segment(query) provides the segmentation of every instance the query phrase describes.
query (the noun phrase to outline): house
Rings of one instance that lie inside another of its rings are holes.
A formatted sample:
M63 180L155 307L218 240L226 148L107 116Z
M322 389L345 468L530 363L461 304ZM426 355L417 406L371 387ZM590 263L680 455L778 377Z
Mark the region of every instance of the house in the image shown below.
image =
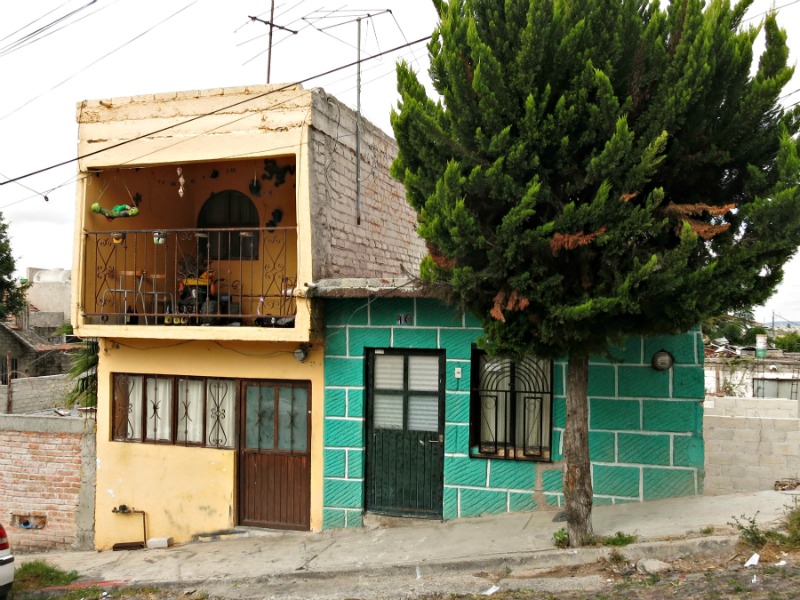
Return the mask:
M181 541L242 526L315 530L361 526L365 512L443 519L564 505L561 484L565 362L528 359L515 364L485 356L476 344L482 333L479 320L422 295L409 279L427 250L415 232L416 216L405 201L403 187L387 174L396 150L393 140L321 90L292 86L258 86L82 102L78 107L80 172L76 228L72 319L77 335L99 339L95 545L100 549L166 536ZM611 357L591 361L591 444L596 503L617 503L702 492L702 334L694 330L680 336L630 340Z
M72 320L78 337L99 339L97 445L96 546L104 549L142 537L142 519L149 535L187 540L197 535L245 526L320 530L323 526L324 307L306 296L317 279L354 276L395 277L419 264L425 248L415 233L415 214L405 201L403 187L387 174L396 151L393 140L321 90L275 85L164 94L82 102L78 107L80 172L75 243ZM356 161L360 161L361 179L355 180Z
M3 385L8 385L9 373L12 379L55 375L67 372L71 362L69 352L74 349L73 345L51 337L46 337L63 324L60 313L42 313L28 303L20 314L0 323L0 375Z
M564 506L562 484L566 389L566 361L523 360L518 363L486 356L475 344L482 332L479 320L418 294L407 280L320 280L312 294L325 302L324 527L360 527L365 512L447 519ZM611 349L611 357L593 357L589 374L590 427L589 438L595 506L703 493L702 399L702 338L699 329L675 336L628 339L622 347ZM668 369L658 360L667 355L675 362Z

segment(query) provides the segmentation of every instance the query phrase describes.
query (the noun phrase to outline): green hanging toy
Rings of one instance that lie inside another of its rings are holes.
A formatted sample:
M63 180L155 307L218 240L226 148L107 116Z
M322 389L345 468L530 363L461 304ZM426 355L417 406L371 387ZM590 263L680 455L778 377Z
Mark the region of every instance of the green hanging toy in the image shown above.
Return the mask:
M92 212L100 214L106 217L106 219L110 221L119 217L132 217L138 215L139 211L138 205L141 199L141 195L138 193L133 196L134 205L122 204L114 206L112 209L104 209L98 202L92 203L91 208Z

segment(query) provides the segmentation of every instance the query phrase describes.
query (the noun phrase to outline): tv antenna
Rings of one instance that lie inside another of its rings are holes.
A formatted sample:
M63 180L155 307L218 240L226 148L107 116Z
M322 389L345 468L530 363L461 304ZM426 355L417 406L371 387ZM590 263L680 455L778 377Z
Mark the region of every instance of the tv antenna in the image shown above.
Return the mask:
M271 74L271 61L273 41L273 32L275 28L294 34L299 33L297 31L274 23L275 0L271 0L271 4L270 19L267 21L254 16L248 16L253 21L257 21L269 26L268 56L267 75L267 83L270 84Z

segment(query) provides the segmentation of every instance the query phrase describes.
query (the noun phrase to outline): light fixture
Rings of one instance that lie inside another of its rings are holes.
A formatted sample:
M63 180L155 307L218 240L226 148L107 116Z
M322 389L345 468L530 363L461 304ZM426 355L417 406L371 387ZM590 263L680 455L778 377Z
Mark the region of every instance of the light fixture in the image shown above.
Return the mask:
M668 351L660 350L653 355L651 363L652 368L658 371L664 371L668 370L673 366L674 362L673 356Z
M300 362L302 362L306 360L308 356L310 348L308 344L300 344L295 350L293 354L296 359Z
M126 235L124 232L113 232L109 235L111 235L112 242L117 245L121 244L125 241Z

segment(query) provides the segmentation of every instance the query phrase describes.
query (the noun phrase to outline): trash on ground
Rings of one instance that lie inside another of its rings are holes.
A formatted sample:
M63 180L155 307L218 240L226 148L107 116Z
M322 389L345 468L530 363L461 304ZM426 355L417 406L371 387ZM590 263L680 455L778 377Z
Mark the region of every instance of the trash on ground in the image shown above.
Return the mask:
M754 553L747 561L744 565L745 567L756 566L757 566L760 558L760 556L758 553Z
M493 594L499 590L500 588L496 585L492 585L490 588L481 593L481 595L484 595L488 596Z

